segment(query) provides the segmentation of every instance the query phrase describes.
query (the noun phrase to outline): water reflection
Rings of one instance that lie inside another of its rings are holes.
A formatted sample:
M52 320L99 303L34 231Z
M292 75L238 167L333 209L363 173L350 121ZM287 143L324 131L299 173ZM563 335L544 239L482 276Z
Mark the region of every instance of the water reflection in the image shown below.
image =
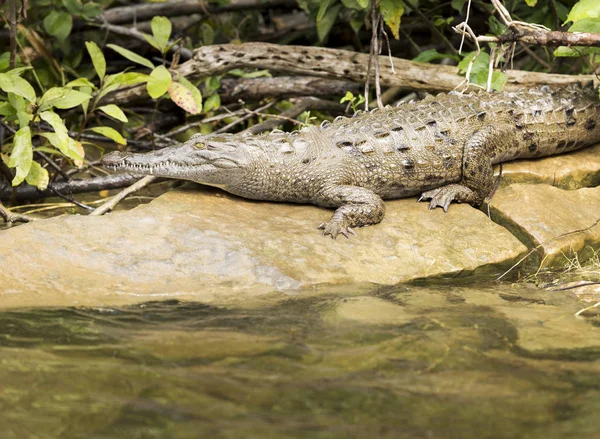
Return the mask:
M50 309L0 312L0 423L4 438L42 437L277 438L367 438L430 437L434 438L597 437L596 417L600 406L600 330L597 317L577 318L573 316L582 306L569 291L549 292L521 285L499 285L380 288L362 295L299 296L265 306L226 308L174 301L152 302L120 309Z

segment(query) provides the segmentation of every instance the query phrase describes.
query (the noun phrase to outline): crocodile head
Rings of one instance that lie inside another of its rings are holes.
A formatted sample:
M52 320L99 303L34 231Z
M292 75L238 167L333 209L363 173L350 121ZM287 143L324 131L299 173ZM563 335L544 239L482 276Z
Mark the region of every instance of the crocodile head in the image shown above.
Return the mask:
M196 134L183 144L147 153L127 153L115 151L104 156L101 161L105 168L116 171L128 172L161 177L190 180L202 184L222 187L237 183L243 180L249 159L246 150L241 143L234 141L231 135L207 135Z

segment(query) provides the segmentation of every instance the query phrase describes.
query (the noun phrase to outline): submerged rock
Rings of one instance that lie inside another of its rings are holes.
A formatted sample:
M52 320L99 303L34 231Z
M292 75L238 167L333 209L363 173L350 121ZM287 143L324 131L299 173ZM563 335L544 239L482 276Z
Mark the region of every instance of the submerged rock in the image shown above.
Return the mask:
M233 197L216 190L195 186L187 189L170 192L150 203L127 212L114 213L103 217L66 216L27 224L3 232L3 241L11 244L0 248L0 306L48 305L94 305L122 303L172 297L209 302L226 303L233 300L245 300L274 292L295 293L315 286L350 284L356 289L365 284L389 285L421 278L500 272L526 251L525 247L505 229L489 220L483 212L466 205L454 205L447 214L440 209L429 211L426 203L416 203L414 199L388 201L386 217L381 224L357 230L358 237L333 240L320 234L316 226L330 216L332 211L311 206L256 202Z

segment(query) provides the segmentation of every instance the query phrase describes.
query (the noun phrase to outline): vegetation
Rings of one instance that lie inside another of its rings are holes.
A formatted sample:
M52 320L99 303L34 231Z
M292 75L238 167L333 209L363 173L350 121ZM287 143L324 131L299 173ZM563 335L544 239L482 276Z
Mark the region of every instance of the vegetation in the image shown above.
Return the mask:
M136 181L126 177L116 182L95 165L107 146L143 150L167 146L198 132L251 130L256 132L283 124L286 129L296 124L313 123L362 107L385 104L406 96L407 91L379 81L380 68L376 56L366 75L376 77L362 92L351 72L328 80L338 79L339 92L331 81L322 84L323 90L313 83L314 94L304 88L282 90L268 66L244 65L207 71L189 70L194 49L219 44L254 42L318 46L367 52L441 65L456 65L471 85L501 90L510 76L507 68L549 73L596 74L600 53L600 4L595 0L511 0L501 1L433 0L257 0L253 2L226 1L145 3L67 0L5 0L1 9L4 26L0 43L0 200L18 202L56 194L85 207L71 196L73 192L129 185ZM590 32L574 42L572 34L552 34L554 40L547 42L548 30ZM422 90L447 90L431 81ZM73 185L77 177L94 183ZM308 102L303 97L313 95L319 98Z

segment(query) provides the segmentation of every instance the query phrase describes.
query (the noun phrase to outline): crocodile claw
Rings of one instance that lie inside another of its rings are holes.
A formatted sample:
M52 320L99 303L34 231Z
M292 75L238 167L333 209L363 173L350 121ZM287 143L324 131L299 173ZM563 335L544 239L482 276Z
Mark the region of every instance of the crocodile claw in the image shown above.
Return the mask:
M323 236L330 235L332 239L336 239L338 235L342 235L348 239L349 239L349 234L356 236L356 234L351 227L346 227L342 226L339 222L333 221L328 222L330 223L321 223L317 228L323 230Z
M451 184L438 188L424 192L419 199L419 201L430 199L429 210L433 209L441 206L446 213L452 201L460 203L468 203L474 205L478 205L477 201L476 194L469 188L460 184Z

